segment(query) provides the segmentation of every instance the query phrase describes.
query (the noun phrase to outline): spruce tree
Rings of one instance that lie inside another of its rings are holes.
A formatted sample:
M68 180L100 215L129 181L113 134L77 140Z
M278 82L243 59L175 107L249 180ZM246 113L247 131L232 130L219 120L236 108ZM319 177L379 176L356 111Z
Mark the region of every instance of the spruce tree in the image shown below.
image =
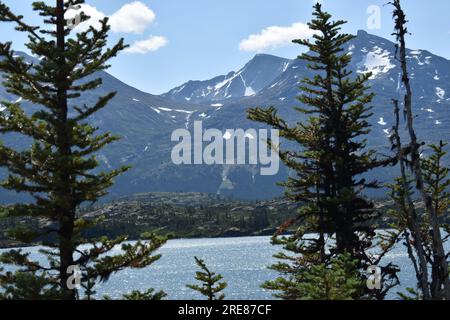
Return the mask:
M368 181L363 176L370 171L387 163L378 159L376 152L367 147L366 135L371 131L368 119L372 116L370 104L374 95L367 92L370 73L352 77L352 72L348 69L352 56L344 48L355 36L339 31L346 21L332 21L329 13L322 11L322 5L317 3L314 7L314 17L308 25L314 32L313 41L300 39L293 42L306 47L309 51L303 54L299 58L308 62L308 67L314 74L314 78L304 78L300 89L302 93L298 100L303 104L295 110L310 117L307 123L290 124L279 117L275 107L250 109L248 113L249 119L267 124L280 131L280 137L298 143L298 150L280 150L281 160L296 174L282 184L286 189L288 197L303 204L303 208L296 222L302 225L294 237L285 237L280 240L294 255L289 256L282 252L278 257L285 261L273 267L282 273L290 275L290 280L286 278L279 279L279 288L291 298L298 294L296 283L297 275L319 263L329 265L332 258L343 254L350 254L351 258L358 261L357 268L363 281L365 271L368 267L379 263L379 258L369 253L376 233L372 222L378 215L373 204L362 195L365 190L379 187L378 181ZM395 284L395 268L385 267L382 272L386 275L384 290L376 293L375 297L382 298L390 287ZM326 250L327 238L333 238L335 243L330 250ZM318 237L308 236L308 232L318 233ZM269 287L277 289L276 283L269 283Z
M196 263L201 270L196 273L195 279L202 283L199 285L187 285L187 287L193 290L198 292L209 300L211 301L216 300L224 300L225 296L222 292L227 286L227 282L220 282L223 278L223 276L210 271L203 260L196 257L195 258Z
M353 260L349 254L343 254L331 259L330 265L320 264L312 266L310 270L304 273L303 278L298 284L298 289L301 294L300 300L351 300L358 296L363 290L364 283L360 279L357 271L357 261Z
M90 297L95 283L107 280L114 273L128 267L143 268L160 258L151 254L163 244L164 240L151 235L135 244L125 243L126 237L111 240L104 237L90 241L82 238L82 231L98 222L78 214L77 209L87 202L94 202L106 194L114 179L129 168L125 167L107 172L99 172L95 153L118 139L110 133L96 134L98 129L88 124L91 116L106 106L116 93L112 92L100 97L94 105L79 105L77 98L103 84L97 73L108 68L108 61L126 47L122 39L112 47L106 48L109 28L107 17L100 21L100 29L93 28L74 34L72 26L64 17L69 10L82 4L82 0L55 0L54 7L43 2L33 2L33 8L44 19L44 28L27 24L22 16L14 14L4 3L0 2L0 21L15 24L16 30L28 36L27 48L34 56L39 57L39 62L28 63L24 58L15 55L10 42L0 43L0 70L4 78L3 84L8 92L36 106L37 110L28 112L23 109L20 102L1 101L6 108L0 115L0 133L5 134L15 134L30 139L30 147L19 149L0 143L0 166L8 170L9 176L0 184L3 188L32 196L32 202L4 206L1 211L8 217L38 219L41 223L39 228L31 228L26 225L9 233L13 240L28 244L41 240L46 248L40 252L48 258L47 264L32 260L29 255L21 250L13 250L0 256L0 262L18 267L16 272L3 272L0 277L1 285L12 293L6 298L35 298L36 284L41 287L40 292L53 295L55 287L61 299L74 299L82 297L76 287L77 275L74 271L79 268L81 285ZM122 252L111 256L110 251L117 245L121 245ZM80 22L86 21L90 17L80 12ZM34 285L27 294L28 278Z
M432 152L430 156L423 159L422 166L424 173L424 179L425 189L432 199L432 204L439 218L446 214L450 206L450 175L449 177L450 169L444 165L444 160L448 153L444 149L449 145L440 140L439 144L429 146ZM448 225L442 225L447 231L448 229Z

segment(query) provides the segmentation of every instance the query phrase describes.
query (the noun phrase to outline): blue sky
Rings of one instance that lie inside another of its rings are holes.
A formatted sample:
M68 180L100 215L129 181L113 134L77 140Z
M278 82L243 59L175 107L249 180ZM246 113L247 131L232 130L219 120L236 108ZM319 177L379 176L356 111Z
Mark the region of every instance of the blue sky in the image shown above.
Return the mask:
M124 37L127 43L132 44L132 49L112 61L112 68L108 71L123 81L141 90L156 94L164 92L188 80L203 80L238 69L257 53L267 53L290 58L295 58L303 48L289 43L292 35L307 36L308 30L302 25L310 20L313 0L111 0L86 0L90 7L85 9L89 14L113 16L113 30L111 34L111 41ZM410 22L409 27L411 34L408 46L415 49L425 49L450 59L450 20L448 16L450 9L450 0L408 0L403 2ZM359 29L391 39L393 24L391 18L392 7L383 5L389 0L323 0L324 9L332 13L336 19L344 19L349 21L345 28L346 32L355 33ZM37 23L41 20L31 10L31 0L3 0L14 12L22 14L32 23ZM0 41L13 41L16 50L24 50L25 37L15 32L10 26L0 23ZM370 15L366 12L371 5L379 6L381 12L380 29L368 29L367 24Z

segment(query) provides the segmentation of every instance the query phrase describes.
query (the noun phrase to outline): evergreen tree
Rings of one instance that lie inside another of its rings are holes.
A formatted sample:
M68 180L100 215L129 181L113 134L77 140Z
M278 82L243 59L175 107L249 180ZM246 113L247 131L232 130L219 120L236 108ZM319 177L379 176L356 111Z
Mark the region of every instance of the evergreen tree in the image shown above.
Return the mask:
M47 277L43 275L38 275L28 272L18 272L7 274L7 277L3 276L0 280L5 283L2 286L2 291L0 294L0 300L48 300L60 298L60 291L56 285L49 286Z
M294 237L280 239L287 249L300 257L288 256L283 253L277 257L288 261L274 267L282 273L294 274L303 269L309 270L312 265L319 263L328 265L333 256L349 253L358 263L358 269L362 278L367 267L378 264L380 259L369 253L375 234L375 230L371 223L378 215L373 204L361 195L365 189L380 187L377 181L368 181L360 176L388 162L377 160L375 151L367 148L365 136L371 131L368 121L372 114L369 107L374 95L367 92L370 73L352 77L352 72L348 70L352 56L344 49L355 36L339 32L345 21L331 21L331 15L323 11L321 4L315 4L314 19L308 25L315 33L312 42L308 40L294 40L295 43L305 46L309 51L298 58L309 62L308 68L314 73L314 78L304 78L300 88L303 93L299 98L303 106L295 109L301 113L310 117L307 123L298 123L292 126L279 117L274 106L267 109L258 108L249 110L249 119L267 124L280 131L280 136L298 144L300 150L280 150L280 157L285 164L297 174L284 183L288 197L305 205L299 216L293 223L300 223L302 226ZM380 299L395 282L395 268L385 267L382 271L394 281L384 281L387 285L383 291L376 293ZM333 237L336 243L328 252L326 249L326 237ZM317 238L306 235L309 231L320 234ZM279 283L282 291L286 290L284 280Z
M356 270L358 262L351 259L350 254L343 254L332 259L329 266L322 264L312 266L308 272L304 273L302 278L298 285L299 292L305 295L300 297L301 300L351 300L362 292L365 284L361 280Z
M167 294L162 291L156 292L155 294L154 289L149 289L148 291L144 292L137 291L133 291L129 294L127 294L123 296L125 300L133 300L150 301L161 300L167 296Z
M406 293L399 293L400 297L406 300L429 299L442 299L443 297L439 295L439 286L442 282L438 276L439 268L437 268L437 261L433 261L434 256L433 241L430 220L426 214L418 215L417 213L412 220L408 206L408 199L412 199L414 192L413 182L414 178L408 176L406 191L402 177L397 178L395 183L390 186L391 190L391 196L396 204L396 209L390 211L389 213L393 220L392 228L397 231L391 233L391 237L395 237L397 242L402 241L406 248L417 278L417 290L413 288L408 288ZM422 160L422 167L424 175L424 188L432 197L433 205L437 213L441 228L446 232L447 236L442 239L444 244L448 241L450 233L450 227L442 219L447 212L450 204L450 192L448 192L450 184L449 174L450 169L443 166L443 159L447 153L443 150L446 144L441 141L439 145L431 145L432 154L429 157ZM421 264L419 252L425 257L425 263ZM415 204L413 203L414 212L418 211ZM414 222L418 224L417 229L414 226ZM423 264L427 270L423 271ZM431 270L431 279L428 271ZM420 242L416 241L420 238Z
M222 275L211 272L207 267L204 261L195 257L196 264L200 267L201 271L196 272L195 279L202 283L201 285L187 285L187 287L198 292L204 296L210 301L215 300L224 300L225 296L222 292L227 286L227 282L219 282L223 279Z
M76 269L80 271L80 285L85 288L88 294L92 293L93 284L99 281L107 281L110 275L125 268L143 268L160 258L151 254L163 244L164 240L152 235L134 244L124 243L126 237L110 240L106 238L95 239L90 243L82 237L82 231L96 224L97 220L88 220L76 212L84 202L94 202L107 193L107 189L113 184L113 179L128 169L124 167L108 172L99 172L95 153L118 138L108 133L96 134L97 129L87 122L93 114L105 107L115 95L115 91L103 96L92 106L78 104L76 98L102 85L102 79L97 77L98 72L108 68L108 61L125 48L123 39L110 48L106 48L109 27L107 18L101 20L99 29L91 28L73 35L73 26L65 20L65 16L69 10L82 4L82 0L55 0L55 6L48 5L44 2L33 2L33 9L39 13L48 29L27 24L22 16L14 14L4 3L0 2L0 21L15 24L16 30L27 35L29 40L26 46L33 55L40 58L38 63L29 63L23 58L15 55L10 42L0 43L0 70L3 74L5 88L10 93L34 104L38 110L29 113L23 110L20 102L1 101L6 108L0 115L0 133L5 134L16 134L31 140L31 147L19 151L12 146L0 144L0 166L9 170L9 176L0 184L5 189L31 195L33 201L6 206L1 209L6 217L30 217L44 222L37 230L26 226L10 231L12 240L30 244L42 239L47 248L40 251L48 258L48 263L39 263L21 250L13 250L0 256L0 263L17 265L20 271L1 273L0 280L2 286L12 292L15 287L20 294L11 297L32 298L39 293L35 286L41 287L41 292L47 292L56 286L61 299L76 299L78 295ZM110 251L121 243L122 252L117 255L109 255ZM80 22L86 21L89 17L80 12ZM29 282L35 284L26 291Z
M450 176L449 178L450 168L444 166L444 159L448 153L443 149L449 144L440 141L438 145L429 145L433 153L427 158L423 159L422 166L424 173L425 190L431 195L432 200L432 204L439 218L446 214L450 204L450 194L449 190L450 184Z

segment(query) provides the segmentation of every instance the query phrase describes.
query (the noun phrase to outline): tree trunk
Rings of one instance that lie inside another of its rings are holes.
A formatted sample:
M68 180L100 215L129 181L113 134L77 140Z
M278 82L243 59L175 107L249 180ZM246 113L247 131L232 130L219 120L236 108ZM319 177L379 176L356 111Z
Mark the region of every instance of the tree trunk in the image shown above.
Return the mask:
M424 181L420 157L419 145L417 141L417 137L414 130L412 106L412 92L407 69L405 35L407 31L405 27L406 20L400 4L400 0L396 0L394 4L401 15L399 16L398 35L401 67L403 75L402 80L405 86L406 91L404 105L408 131L411 141L411 164L413 169L416 182L416 187L420 194L425 205L426 210L429 216L430 224L432 232L432 240L434 256L434 264L438 273L438 277L440 280L439 288L442 293L435 297L437 299L445 299L450 300L450 284L448 264L446 260L440 227L438 220L437 213L433 205L431 196L427 193L424 187Z
M65 30L66 22L64 16L65 11L64 0L57 0L56 13L56 27L58 60L57 64L59 69L58 74L57 98L58 110L58 120L59 124L57 141L60 158L58 177L61 185L61 190L58 190L58 204L60 212L59 217L59 239L60 261L60 279L62 288L64 292L64 299L76 300L76 290L68 284L70 277L74 274L68 274L68 268L74 265L73 255L74 251L73 239L74 229L75 210L72 199L71 190L71 184L72 184L70 171L71 163L70 133L67 124L68 111L67 86L67 76L65 50Z
M396 123L395 121L394 133L396 141L395 141L397 148L397 155L401 172L402 186L405 193L405 207L407 211L409 223L409 228L411 229L415 248L419 263L416 273L418 284L421 289L424 299L427 300L431 299L430 290L428 280L428 269L426 257L423 246L423 242L421 234L419 217L418 216L413 202L409 193L409 185L407 177L403 150L399 133L400 111L397 100L394 100L394 108ZM409 252L410 257L413 258L411 252ZM409 249L410 244L406 243ZM409 237L405 240L409 242Z

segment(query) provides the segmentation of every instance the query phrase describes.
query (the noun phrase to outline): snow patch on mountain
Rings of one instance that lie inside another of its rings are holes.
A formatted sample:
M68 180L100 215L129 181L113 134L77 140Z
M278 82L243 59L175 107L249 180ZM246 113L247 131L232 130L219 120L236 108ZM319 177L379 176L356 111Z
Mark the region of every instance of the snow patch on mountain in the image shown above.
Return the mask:
M227 78L221 82L217 83L215 86L215 90L219 90L223 88L227 85L229 86L232 81L238 76L240 75L238 74L233 73L231 77L229 78ZM216 96L218 93L217 91Z
M363 61L361 62L360 67L364 69L358 71L358 73L365 74L371 72L372 74L371 79L374 79L381 74L387 73L396 66L391 62L391 57L390 59L391 54L390 52L377 46L375 46L372 51L368 51L367 49L363 49L363 53L367 53Z
M380 116L380 119L378 123L378 124L382 126L386 126L387 124L382 116L381 118Z
M186 86L187 85L183 85L179 87L174 89L173 92L175 94L180 93Z
M189 114L193 113L193 111L178 109L173 110L174 112L183 113Z
M228 131L227 130L223 136L224 139L226 140L230 140L232 138L232 134Z
M240 74L240 77L242 81L245 88L245 91L244 96L246 96L246 97L255 95L256 93L251 86L247 86L247 84L245 80L242 76L242 74Z
M255 95L256 93L253 89L253 88L249 86L250 87L246 87L245 94L246 97Z
M439 87L436 87L436 94L440 99L444 99L445 97L446 91L443 89Z
M434 80L438 80L436 81L440 80L439 73L438 75L438 70L435 70L435 73Z

